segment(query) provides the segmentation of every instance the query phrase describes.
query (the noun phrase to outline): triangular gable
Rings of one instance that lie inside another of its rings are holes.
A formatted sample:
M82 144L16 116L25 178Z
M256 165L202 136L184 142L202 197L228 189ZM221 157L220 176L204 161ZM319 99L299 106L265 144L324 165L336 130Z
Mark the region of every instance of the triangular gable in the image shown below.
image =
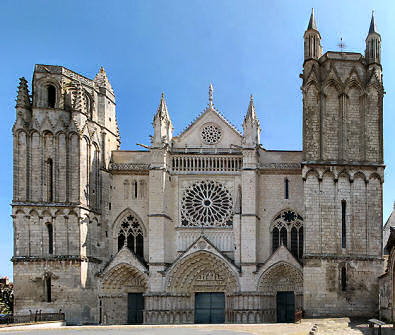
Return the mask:
M278 263L286 263L294 267L300 271L303 272L303 270L302 266L285 246L281 245L269 258L264 264L262 268L258 270L258 277L256 278L260 278L264 272L270 268L274 265Z
M202 235L193 242L189 248L177 258L174 262L166 271L168 273L181 261L185 258L192 254L196 252L204 251L209 252L217 256L222 260L236 273L240 273L240 269L233 264L230 259L219 250L214 245L207 237Z
M209 107L196 119L179 135L173 138L174 147L218 147L223 148L228 147L232 144L241 145L243 136L234 126L213 108ZM201 137L202 128L207 124L213 124L217 126L222 130L221 139L216 145L208 144L203 141Z
M122 264L126 264L131 266L138 270L144 274L145 274L149 271L148 270L144 264L143 264L125 245L105 267L101 272L102 277L103 276L116 266Z

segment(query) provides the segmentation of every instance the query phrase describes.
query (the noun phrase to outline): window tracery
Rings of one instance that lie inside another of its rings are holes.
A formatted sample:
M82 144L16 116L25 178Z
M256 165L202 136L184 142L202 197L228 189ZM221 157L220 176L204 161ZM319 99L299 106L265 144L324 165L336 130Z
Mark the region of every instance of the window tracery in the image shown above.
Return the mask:
M202 226L207 227L232 227L233 204L231 195L228 189L221 183L212 180L210 180L196 182L184 191L181 203L181 225L187 227L198 227Z
M273 220L271 228L272 236L272 251L275 252L280 245L283 245L289 249L295 258L302 258L303 254L303 217L299 215L296 211L289 209L285 209L278 214Z
M118 235L118 251L125 246L137 256L143 258L144 254L144 235L142 227L138 219L129 213L121 222L120 229Z
M222 129L217 126L213 124L206 124L202 129L201 133L201 137L202 141L206 144L215 144L219 142L221 140L222 136Z

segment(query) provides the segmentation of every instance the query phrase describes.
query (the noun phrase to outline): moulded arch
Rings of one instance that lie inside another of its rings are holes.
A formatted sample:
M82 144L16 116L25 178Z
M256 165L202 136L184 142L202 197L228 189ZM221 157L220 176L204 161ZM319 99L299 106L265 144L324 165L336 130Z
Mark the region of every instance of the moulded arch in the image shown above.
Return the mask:
M353 175L353 180L357 180L355 179L359 178L363 179L364 183L365 182L367 181L367 177L363 172L359 171L357 173L356 171Z
M280 261L272 265L260 275L257 284L257 291L264 292L273 295L278 291L293 291L297 294L303 294L303 273L293 265L289 263L284 261Z
M311 168L306 172L305 177L304 179L307 180L310 176L314 176L318 179L316 180L320 180L320 176L317 170L313 168Z
M145 236L146 236L147 232L147 229L143 221L139 215L134 211L130 208L129 207L125 209L117 216L112 225L112 230L114 231L117 226L121 223L122 219L128 215L132 215L133 216L138 220L141 225Z
M199 291L206 291L208 290L221 292L232 293L240 290L238 275L234 270L231 265L214 253L207 250L198 250L180 258L171 266L167 272L166 281L166 291L178 293L189 293Z
M337 177L337 179L340 179L341 177L345 177L349 180L347 181L351 181L351 179L352 179L350 174L349 171L345 170L340 170L342 171L338 172Z
M131 290L136 291L144 292L148 287L148 276L130 264L122 262L107 270L102 276L100 283L100 288L103 292L101 293L110 293L113 291L125 291L127 292Z
M335 173L332 171L328 169L327 169L323 171L322 176L322 180L324 177L328 177L327 176L333 179L334 181L335 177Z
M39 216L39 213L34 209L32 209L29 213L30 216Z
M270 226L270 232L272 232L274 227L276 226L277 221L282 219L282 217L283 213L288 212L294 212L296 215L296 219L294 220L304 221L303 217L299 212L292 208L284 208L276 213L273 217ZM291 227L291 224L290 225Z
M17 211L16 209L15 215L26 215L26 214L22 209L18 209Z
M382 182L382 178L378 173L374 172L369 175L369 180L374 179L378 179L381 184Z
M43 100L47 97L47 92L45 92L46 88L50 85L54 86L56 94L55 99L55 108L60 108L61 97L62 93L62 89L60 84L56 79L48 77L44 77L35 81L34 88L33 93L34 91L34 97L33 101L35 101L35 106L38 107L42 107L46 108L46 101Z

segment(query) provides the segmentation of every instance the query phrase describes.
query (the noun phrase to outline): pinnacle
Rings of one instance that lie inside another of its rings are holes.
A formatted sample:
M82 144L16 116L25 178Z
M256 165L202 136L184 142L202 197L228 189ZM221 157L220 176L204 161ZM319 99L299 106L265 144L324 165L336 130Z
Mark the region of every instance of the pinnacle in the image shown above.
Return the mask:
M308 25L307 30L315 30L319 31L318 30L316 23L314 11L314 8L312 8L312 10L310 18Z
M104 87L108 89L112 94L113 92L113 90L103 66L102 65L99 71L96 75L94 79L94 82L100 87Z
M166 119L170 120L169 113L168 115L167 105L165 99L164 93L162 91L161 98L155 118L159 117L161 119Z
M249 118L252 122L256 122L258 125L259 127L259 121L257 117L254 104L253 96L251 93L250 98L250 100L246 116L245 117L244 122L248 122L247 121Z
M368 35L369 34L374 33L378 33L377 30L376 24L375 22L374 11L373 9L372 14L370 26Z
M18 92L16 102L17 103L16 106L19 107L26 107L30 108L31 106L27 81L23 76L21 79L20 77L20 82L18 88Z

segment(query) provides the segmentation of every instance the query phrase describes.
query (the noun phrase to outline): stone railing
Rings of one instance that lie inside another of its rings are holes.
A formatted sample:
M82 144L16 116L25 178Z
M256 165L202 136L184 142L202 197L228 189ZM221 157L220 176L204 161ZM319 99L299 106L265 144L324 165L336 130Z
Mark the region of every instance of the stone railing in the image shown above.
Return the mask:
M172 158L172 168L173 172L181 173L184 172L227 172L225 173L234 172L239 172L241 169L243 164L243 160L241 156L217 155L174 155Z

